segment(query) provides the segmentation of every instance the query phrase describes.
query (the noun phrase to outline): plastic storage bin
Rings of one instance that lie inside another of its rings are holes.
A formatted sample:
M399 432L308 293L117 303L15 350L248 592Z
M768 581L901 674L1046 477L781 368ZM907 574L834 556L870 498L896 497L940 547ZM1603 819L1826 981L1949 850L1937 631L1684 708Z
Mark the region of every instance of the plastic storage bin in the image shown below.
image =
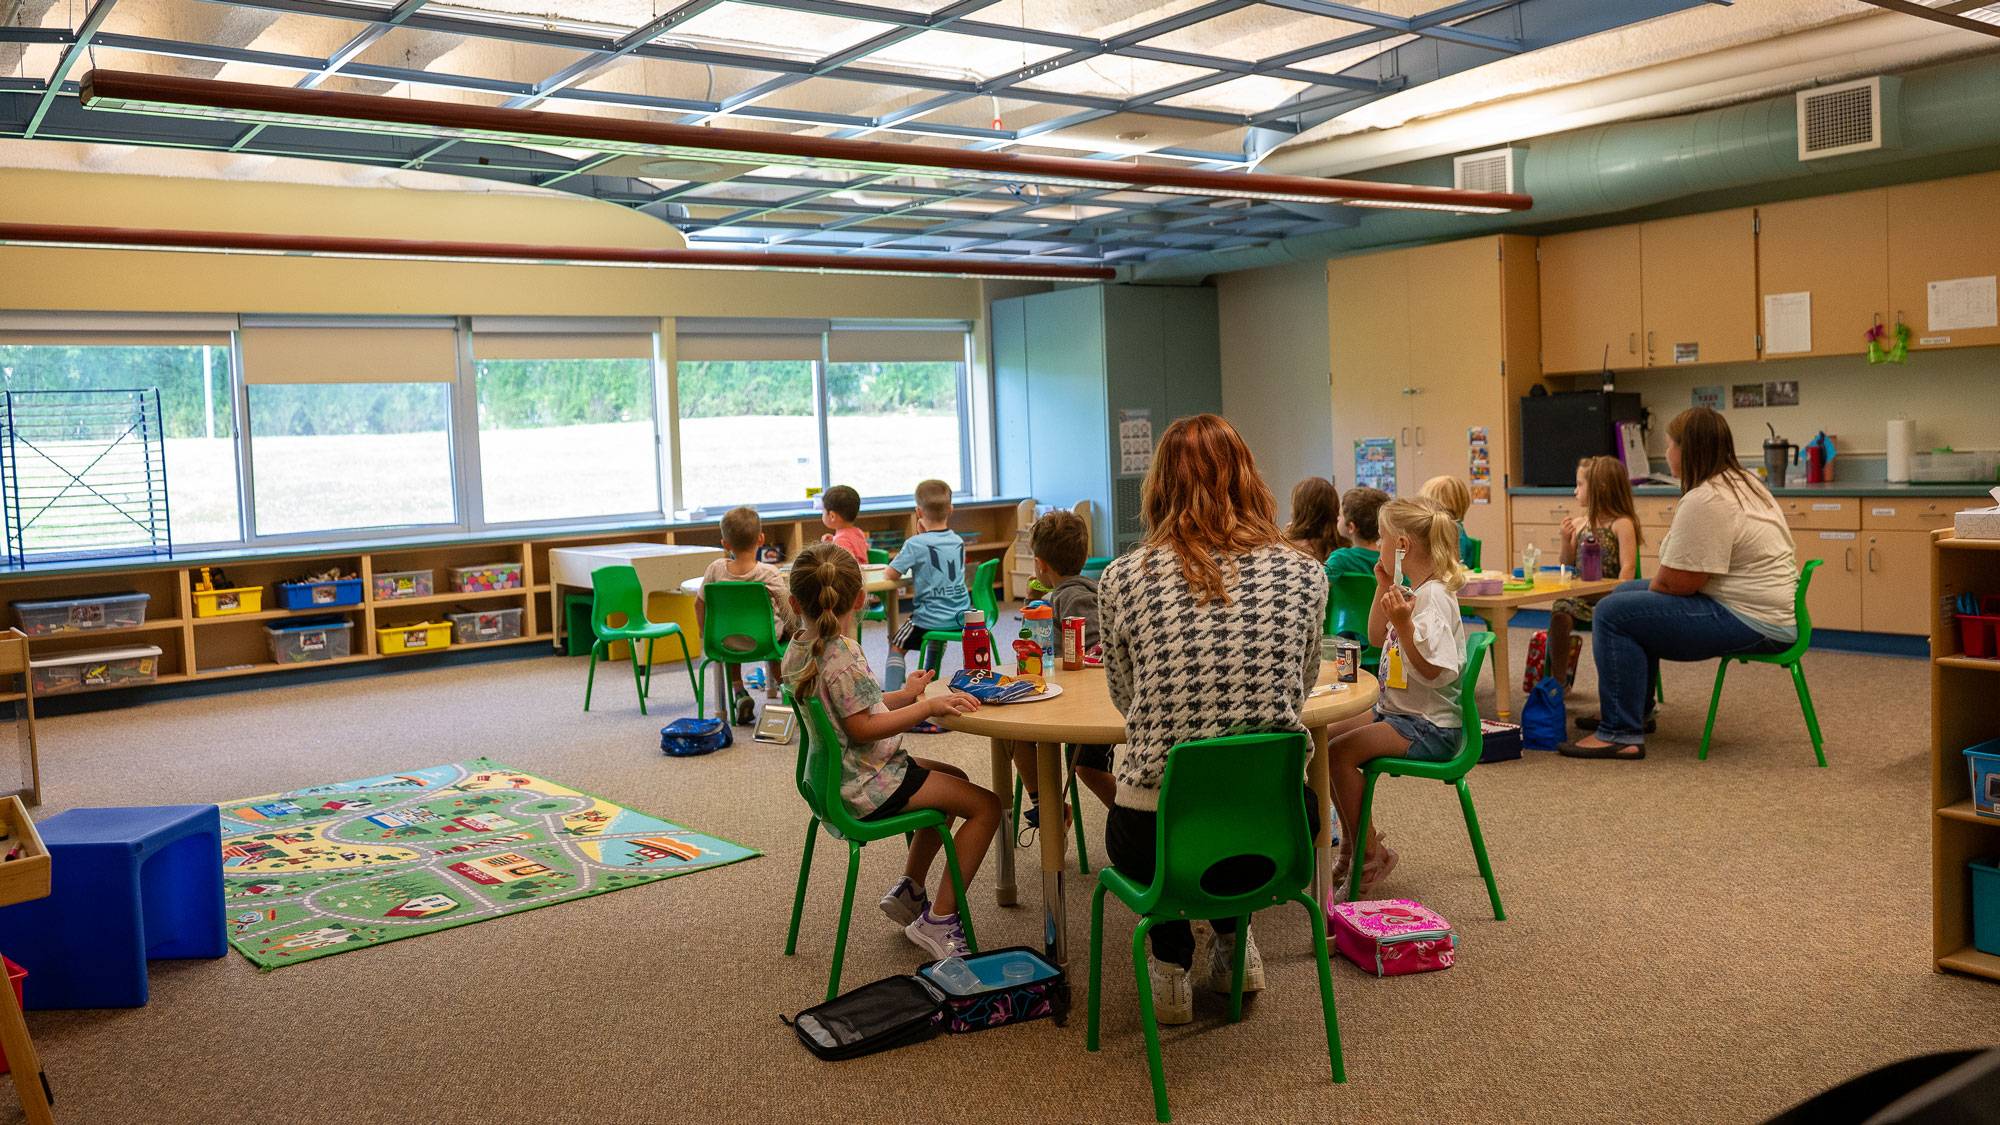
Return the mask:
M1969 482L1991 484L1995 478L1996 466L1993 455L1977 452L1935 452L1913 453L1910 460L1910 478L1912 482L1952 483Z
M406 652L449 648L452 643L452 625L447 622L426 622L404 626L377 628L378 652L386 655Z
M40 695L60 694L88 689L128 686L153 682L157 677L158 663L162 650L156 646L149 645L115 649L68 653L31 660L30 669L36 693Z
M357 605L362 602L362 584L359 578L316 582L286 582L275 585L280 608L291 610Z
M379 601L431 596L434 592L434 575L430 570L390 572L377 573L373 577L373 591L375 600Z
M84 631L129 628L143 625L150 596L143 593L127 593L95 597L15 602L13 607L18 624L24 634L35 636Z
M1987 740L1967 748L1963 752L1968 761L1971 778L1971 792L1975 810L1979 815L2000 819L2000 791L2000 738Z
M1970 860L1967 865L1971 880L1971 904L1973 927L1973 945L1979 952L2000 956L2000 869L1991 858Z
M350 655L352 623L343 618L309 620L280 626L267 626L266 631L273 660L280 664L294 664L332 660Z
M522 608L453 613L448 615L452 628L452 642L458 645L482 643L517 638L521 635Z
M256 613L262 611L263 587L242 587L192 591L195 602L195 617L227 616Z
M449 589L454 592L482 592L500 590L517 589L523 586L521 564L488 564L482 565L449 568Z

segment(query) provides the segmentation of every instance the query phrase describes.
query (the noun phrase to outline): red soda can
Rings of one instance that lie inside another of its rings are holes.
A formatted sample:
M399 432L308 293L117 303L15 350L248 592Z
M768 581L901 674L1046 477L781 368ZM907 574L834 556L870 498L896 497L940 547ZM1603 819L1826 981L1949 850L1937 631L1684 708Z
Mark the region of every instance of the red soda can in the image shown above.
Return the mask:
M1085 630L1086 622L1083 617L1066 617L1060 623L1060 647L1062 666L1063 670L1079 670L1084 667Z

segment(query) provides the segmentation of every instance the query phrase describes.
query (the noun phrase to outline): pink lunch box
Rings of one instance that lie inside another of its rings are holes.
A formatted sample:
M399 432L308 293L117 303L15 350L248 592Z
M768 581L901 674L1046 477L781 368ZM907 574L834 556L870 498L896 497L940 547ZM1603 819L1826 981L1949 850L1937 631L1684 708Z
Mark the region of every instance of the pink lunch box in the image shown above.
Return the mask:
M1438 970L1451 967L1455 957L1455 937L1449 923L1437 913L1413 900L1398 899L1336 903L1330 913L1335 947L1342 956L1380 977Z

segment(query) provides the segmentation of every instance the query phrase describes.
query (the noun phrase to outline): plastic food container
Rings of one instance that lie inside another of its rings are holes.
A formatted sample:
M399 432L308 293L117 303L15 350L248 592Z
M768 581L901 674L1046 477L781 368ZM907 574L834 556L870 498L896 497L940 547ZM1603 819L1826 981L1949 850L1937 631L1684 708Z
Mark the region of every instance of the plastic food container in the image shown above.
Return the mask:
M293 624L267 626L266 631L273 660L280 664L294 664L325 661L350 655L352 622L342 618L304 620Z
M22 633L32 636L84 631L129 628L143 625L150 596L142 592L93 597L34 601L19 601L12 604Z
M482 643L517 638L521 635L522 608L512 608L499 610L451 613L447 615L452 625L452 642L457 645Z
M404 626L377 628L378 651L384 655L447 648L452 646L452 625L447 622L427 622Z
M263 587L241 587L192 592L195 602L195 617L227 616L256 613L262 610Z
M1977 452L1932 452L1912 454L1910 461L1910 478L1912 482L1937 482L1946 483L1973 482L1989 484L1995 479L1996 466L1994 456Z
M32 660L30 666L35 692L40 695L52 695L91 689L128 686L153 682L157 677L158 663L162 650L156 646L149 645L124 648L69 653Z
M449 568L449 589L454 592L481 592L519 588L523 585L521 564L490 564Z
M362 584L359 578L317 582L294 582L278 583L276 589L280 608L291 610L356 605L362 603Z
M434 592L434 575L430 570L376 573L373 577L373 592L375 600L380 601L431 596Z
M1982 816L2000 818L2000 777L2000 738L1988 740L1967 748L1963 752L1968 761L1971 778L1971 793L1975 811Z

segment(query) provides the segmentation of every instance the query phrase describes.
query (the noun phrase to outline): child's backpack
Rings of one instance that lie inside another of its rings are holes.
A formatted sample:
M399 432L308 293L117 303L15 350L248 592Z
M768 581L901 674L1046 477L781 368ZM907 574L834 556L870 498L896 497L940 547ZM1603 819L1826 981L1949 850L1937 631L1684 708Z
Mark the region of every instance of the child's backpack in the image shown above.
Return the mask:
M1491 720L1482 720L1482 751L1479 764L1486 764L1520 759L1522 755L1522 731L1519 725Z
M940 961L921 966L916 974L887 977L859 987L825 1003L804 1010L788 1022L806 1048L819 1058L836 1062L929 1039L941 1033L964 1033L1046 1017L1064 1025L1072 999L1065 973L1025 946L968 955L960 963L978 979L966 992L949 986Z
M680 757L703 755L733 745L733 737L729 724L722 719L682 718L673 721L661 730L661 748L664 755Z
M1582 638L1574 633L1569 637L1568 650L1561 660L1551 659L1548 650L1548 635L1546 630L1539 630L1531 637L1522 684L1524 695L1532 692L1539 681L1548 676L1558 676L1566 688L1573 686L1582 648Z
M1522 707L1520 732L1522 745L1527 749L1555 750L1565 741L1567 720L1563 686L1559 680L1550 675L1537 683Z
M1455 936L1449 923L1442 916L1413 900L1397 899L1336 903L1330 911L1336 951L1356 965L1381 977L1451 968L1455 958Z

